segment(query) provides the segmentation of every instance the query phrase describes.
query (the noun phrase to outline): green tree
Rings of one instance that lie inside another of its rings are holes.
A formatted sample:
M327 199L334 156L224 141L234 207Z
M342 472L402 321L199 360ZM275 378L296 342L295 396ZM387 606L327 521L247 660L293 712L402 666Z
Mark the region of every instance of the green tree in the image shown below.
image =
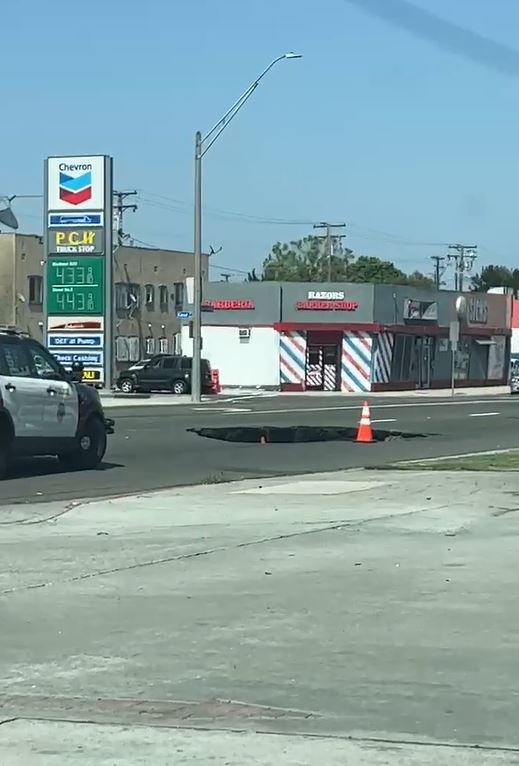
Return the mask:
M323 282L328 280L329 260L327 254L326 240L321 237L309 236L302 239L288 243L276 243L263 264L262 279L266 281L284 281ZM351 254L351 250L343 250L331 256L331 269L332 281L346 281L346 276L348 265L348 259Z
M425 288L435 288L435 281L430 277L418 271L415 271L405 277L405 284L416 287Z
M509 287L519 291L519 269L511 269L505 266L495 265L490 265L483 268L480 273L475 275L472 279L472 288L477 291L485 292L494 287Z
M382 260L378 258L370 256L360 256L350 263L346 273L346 281L354 282L369 283L403 284L407 276L391 262Z
M268 256L264 261L260 278L264 281L326 282L330 272L332 282L382 283L389 284L407 284L419 287L433 287L433 280L417 271L407 275L390 261L385 261L373 256L354 256L352 251L338 246L338 240L334 240L334 252L329 265L326 238L310 236L288 243L276 243ZM256 281L258 278L254 269L248 276L247 281Z

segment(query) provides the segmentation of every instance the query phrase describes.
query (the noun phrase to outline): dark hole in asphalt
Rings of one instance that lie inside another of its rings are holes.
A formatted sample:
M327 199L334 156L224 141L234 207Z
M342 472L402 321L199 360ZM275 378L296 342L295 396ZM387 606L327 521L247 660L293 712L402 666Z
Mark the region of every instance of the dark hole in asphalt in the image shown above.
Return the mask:
M263 440L268 443L293 443L316 442L345 441L354 441L357 433L357 427L311 426L291 426L283 427L269 426L247 427L233 426L235 427L205 428L191 428L186 430L202 437L230 442L247 443L259 443ZM425 438L430 434L373 429L373 441L382 442L397 439Z

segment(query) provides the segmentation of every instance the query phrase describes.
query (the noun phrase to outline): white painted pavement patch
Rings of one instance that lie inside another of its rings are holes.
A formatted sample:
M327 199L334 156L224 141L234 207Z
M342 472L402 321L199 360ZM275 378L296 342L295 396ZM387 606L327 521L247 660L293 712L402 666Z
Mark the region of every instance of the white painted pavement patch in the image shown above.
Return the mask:
M369 490L385 485L386 482L371 481L365 482L360 481L336 480L312 480L310 481L296 481L273 485L236 490L231 493L236 494L301 495L337 495Z
M471 413L470 412L469 417L484 417L497 416L501 414L498 412L483 412L481 413Z
M395 418L389 418L387 419L377 419L373 420L372 418L371 422L372 424L377 423L385 423L396 422L397 419Z
M0 729L0 748L3 766L100 766L141 766L146 763L161 766L290 766L312 766L319 763L328 766L488 766L519 766L519 752L513 748L474 747L430 742L426 744L399 742L398 738L365 740L336 737L265 733L250 731L213 730L89 724L62 721L17 720L4 723Z

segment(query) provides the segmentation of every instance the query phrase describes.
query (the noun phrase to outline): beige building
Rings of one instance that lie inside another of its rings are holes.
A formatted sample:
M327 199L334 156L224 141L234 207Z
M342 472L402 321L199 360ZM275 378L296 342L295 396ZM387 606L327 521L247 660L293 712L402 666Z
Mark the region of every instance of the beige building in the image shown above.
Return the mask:
M147 248L123 246L116 250L114 268L114 298L115 350L118 369L123 369L131 363L154 353L177 353L181 351L181 325L176 313L184 307L185 279L193 276L193 253ZM4 233L0 235L0 325L13 325L25 331L38 340L43 341L43 240L41 236ZM203 280L207 280L208 256L204 255L202 264Z

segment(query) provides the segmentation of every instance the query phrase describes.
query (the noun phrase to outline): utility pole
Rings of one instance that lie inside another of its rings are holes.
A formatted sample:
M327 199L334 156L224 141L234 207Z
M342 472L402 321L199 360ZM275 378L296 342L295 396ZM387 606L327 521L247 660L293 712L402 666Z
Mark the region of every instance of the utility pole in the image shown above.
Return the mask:
M113 205L115 223L114 230L114 249L123 245L124 243L125 237L123 225L123 218L125 211L132 210L132 212L136 212L137 208L137 204L125 204L125 199L132 197L137 195L137 191L113 191L114 200Z
M111 267L110 272L112 276L112 306L116 306L115 291L115 278L117 262L117 249L123 245L127 235L124 234L123 223L124 212L127 210L137 211L137 205L124 203L126 198L136 196L136 191L114 191L112 193L112 203L113 225L112 230ZM111 363L110 365L112 382L116 380L117 376L116 366L117 358L115 343L116 343L116 337L115 312L112 311L111 320L111 336L112 340ZM108 253L108 242L105 246Z
M332 229L345 228L346 224L342 223L335 224L328 222L321 222L313 225L313 229L325 229L326 231L325 237L326 243L327 265L327 281L332 282L332 271L333 249L333 243L337 236L332 236Z
M441 278L443 275L445 269L442 265L443 261L445 261L445 256L431 256L431 260L435 263L434 270L434 278L436 289L439 290L441 289Z
M453 252L448 253L447 257L449 261L454 261L455 265L455 290L463 293L464 281L464 276L465 272L470 272L477 257L477 245L470 246L457 243L449 245L448 249Z

